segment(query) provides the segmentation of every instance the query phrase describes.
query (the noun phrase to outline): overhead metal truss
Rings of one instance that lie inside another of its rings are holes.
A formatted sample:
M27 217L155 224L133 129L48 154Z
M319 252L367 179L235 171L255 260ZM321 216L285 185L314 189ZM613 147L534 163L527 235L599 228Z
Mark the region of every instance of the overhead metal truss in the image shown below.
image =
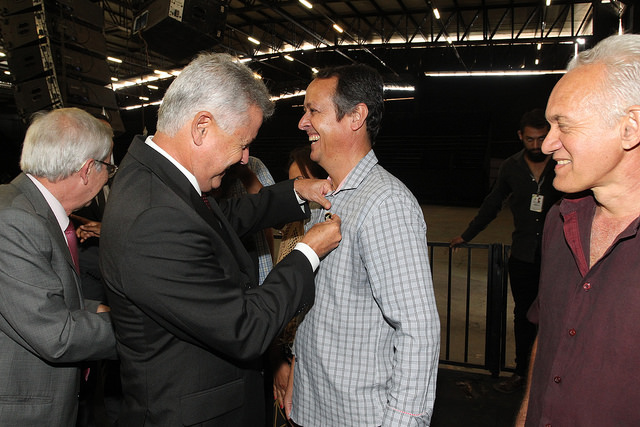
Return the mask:
M386 80L403 81L433 71L464 71L526 68L556 69L563 68L569 56L574 53L576 38L583 38L587 48L592 42L595 3L622 15L626 4L615 0L603 6L598 0L552 0L549 6L545 0L310 0L314 7L309 10L297 0L230 0L223 38L210 50L229 53L248 62L276 90L285 92L303 88L312 76L312 70L331 65L364 62L378 68ZM100 0L105 16L104 32L107 39L107 55L119 58L124 62L112 66L113 76L121 80L139 77L157 70L182 67L191 57L191 52L178 60L159 55L145 38L144 30L141 34L133 34L134 18L154 1L144 3L138 0ZM8 68L0 57L0 73ZM247 37L258 39L259 45L252 43ZM1 75L0 80L10 81L10 77ZM333 26L339 26L343 31L337 32ZM293 61L283 59L286 53Z

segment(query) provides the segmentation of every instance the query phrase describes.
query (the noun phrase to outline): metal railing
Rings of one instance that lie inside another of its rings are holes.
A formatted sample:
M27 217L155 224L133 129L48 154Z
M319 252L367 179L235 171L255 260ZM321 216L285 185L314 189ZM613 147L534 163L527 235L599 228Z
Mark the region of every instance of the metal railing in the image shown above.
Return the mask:
M429 242L429 260L434 280L434 285L442 324L441 363L466 367L485 369L495 376L499 375L500 371L513 370L506 365L507 341L507 301L508 293L507 260L510 246L499 244L465 244L454 250L450 249L448 243ZM472 350L477 350L484 343L482 352L472 354ZM446 267L446 272L441 271Z

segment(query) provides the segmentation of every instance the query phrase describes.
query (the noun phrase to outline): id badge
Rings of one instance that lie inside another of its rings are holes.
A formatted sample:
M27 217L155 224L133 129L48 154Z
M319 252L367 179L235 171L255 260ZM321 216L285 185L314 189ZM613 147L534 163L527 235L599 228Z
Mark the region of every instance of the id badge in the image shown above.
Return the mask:
M543 202L544 196L540 194L532 194L530 206L530 210L534 212L542 212L543 206Z

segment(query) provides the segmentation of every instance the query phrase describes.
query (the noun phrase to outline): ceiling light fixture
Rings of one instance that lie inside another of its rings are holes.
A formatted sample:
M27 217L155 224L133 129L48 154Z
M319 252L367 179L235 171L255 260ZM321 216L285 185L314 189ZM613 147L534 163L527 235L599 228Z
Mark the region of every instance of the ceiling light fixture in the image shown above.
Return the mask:
M288 55L284 55L284 58L288 60L289 61L293 62L294 60L294 58L287 54Z
M551 2L551 0L546 0L546 6L550 6Z
M293 93L285 93L281 94L278 96L272 96L270 99L273 101L277 101L282 99L286 99L294 97L303 96L306 94L306 90L299 90Z
M109 56L108 55L107 60L115 63L122 63L123 61L121 59Z
M333 29L339 33L343 33L344 31L341 27L336 24L333 24Z
M415 91L415 86L407 85L393 85L389 84L391 85L384 85L384 90L387 91L391 90L398 91Z
M158 90L159 88L157 86L153 85L147 85L147 88L154 90Z
M260 41L250 36L249 35L248 40L251 42L257 45L260 45Z
M155 101L150 103L138 105L133 105L125 107L124 106L124 110L131 110L143 108L147 107L152 106L160 105L162 102L162 100L158 101Z
M115 82L119 81L119 79L115 77L111 77L111 81Z
M314 67L311 68L313 69L311 69L314 74L316 74L320 71L316 68Z
M541 50L542 45L543 44L539 43L537 45L537 50Z
M428 77L473 77L484 76L491 77L514 76L544 75L549 74L565 74L567 70L533 70L521 71L516 70L512 71L470 71L448 72L425 72L424 75Z
M313 7L313 5L309 2L306 0L299 0L300 3L309 9L312 9Z
M437 8L433 8L433 13L436 19L440 19L440 16L439 12Z

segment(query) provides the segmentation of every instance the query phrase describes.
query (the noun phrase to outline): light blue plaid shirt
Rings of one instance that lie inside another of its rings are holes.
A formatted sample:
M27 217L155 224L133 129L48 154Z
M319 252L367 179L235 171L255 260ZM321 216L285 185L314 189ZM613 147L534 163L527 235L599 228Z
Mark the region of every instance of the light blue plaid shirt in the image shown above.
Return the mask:
M273 267L273 259L267 239L265 235L264 231L259 231L251 237L255 243L256 251L258 255L258 273L259 285L261 285ZM253 156L249 156L247 165L250 170L255 174L257 178L264 187L276 184L268 169L261 160ZM239 178L236 180L229 190L230 197L239 197L248 194L246 189Z
M316 278L316 296L314 304L297 331L294 350L296 355L292 420L305 427L324 426L391 426L404 427L429 425L434 403L439 352L440 328L429 264L425 222L421 208L407 187L379 165L374 152L370 151L349 174L341 188L327 197L332 203L331 211L342 219L342 242L320 264ZM323 221L325 210L319 209L312 212L311 224Z

